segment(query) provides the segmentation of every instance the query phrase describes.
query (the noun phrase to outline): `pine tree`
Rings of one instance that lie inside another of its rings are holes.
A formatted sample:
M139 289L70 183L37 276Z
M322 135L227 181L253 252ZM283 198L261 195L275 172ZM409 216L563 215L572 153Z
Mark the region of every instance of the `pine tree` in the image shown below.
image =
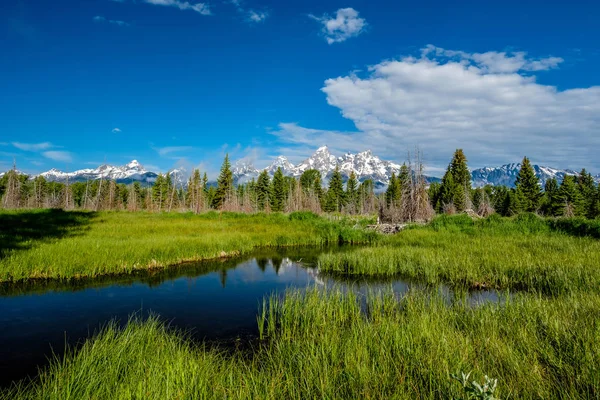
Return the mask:
M451 162L449 167L451 172L453 176L454 183L457 185L462 186L465 192L470 192L471 188L471 175L468 169L467 163L467 159L462 149L457 149L454 154Z
M453 176L449 167L442 179L441 184L439 191L438 197L435 208L436 208L437 212L444 212L445 207L453 206L456 189Z
M583 214L583 205L581 196L574 177L570 175L565 175L561 184L558 198L561 204L556 206L560 209L558 215L566 216L570 217L575 216L579 216Z
M346 199L349 206L351 212L354 213L358 212L359 208L358 185L356 174L352 171L347 182L346 187Z
M214 198L212 204L215 209L221 209L225 203L227 201L231 199L233 191L233 175L231 170L231 166L228 155L227 153L221 168L219 177L217 183L217 187Z
M401 183L399 178L397 178L395 173L393 172L391 177L389 181L388 187L385 194L386 200L388 207L398 207L401 199Z
M330 180L328 189L326 197L325 211L330 212L337 211L341 211L345 204L345 196L342 177L338 167L336 167L335 171L334 171Z
M545 216L557 216L562 208L559 192L559 186L557 181L555 178L551 178L546 181L544 188L544 192L542 209Z
M272 192L271 201L271 207L272 211L277 212L283 211L285 200L286 189L285 184L285 178L282 171L280 166L275 173L273 178L272 185L271 194Z
M158 175L152 187L152 197L154 209L158 211L162 211L166 202L166 199L168 190L166 187L166 178L162 174L158 174Z
M517 176L515 183L517 200L519 209L526 212L536 212L539 208L542 195L540 183L528 158L524 157L521 164L521 168Z
M263 170L259 175L256 185L257 208L261 211L264 211L270 200L271 195L270 190L270 178L267 171Z
M466 156L464 154L462 149L457 149L454 154L452 159L443 177L438 199L435 200L437 212L442 212L444 208L448 207L453 205L457 211L463 211L470 206L471 180L471 175L468 169Z
M588 218L594 218L596 213L595 209L596 207L596 192L597 194L595 183L591 174L587 173L584 167L580 173L576 180L577 182L578 188L582 198L583 214Z

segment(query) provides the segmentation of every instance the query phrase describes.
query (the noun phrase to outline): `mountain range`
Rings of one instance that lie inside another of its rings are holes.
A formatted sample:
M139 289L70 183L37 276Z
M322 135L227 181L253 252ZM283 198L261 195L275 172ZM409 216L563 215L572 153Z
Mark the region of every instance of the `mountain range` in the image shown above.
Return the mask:
M286 176L300 177L304 171L311 169L318 169L321 173L325 185L337 166L343 178L346 181L353 171L361 182L370 178L374 183L376 190L380 191L386 188L392 173L399 174L401 165L393 162L380 159L369 150L355 154L347 153L339 157L332 155L327 147L323 146L308 158L298 164L294 165L284 156L277 157L266 169L272 177L279 167ZM106 179L115 180L119 183L129 183L136 182L151 184L156 180L158 173L146 170L138 161L134 160L123 166L102 165L94 169L84 169L68 173L53 169L39 174L49 181L66 182L84 182L89 180ZM521 167L520 163L512 163L497 167L487 167L473 170L471 174L474 188L488 185L504 185L514 187L516 177ZM257 178L261 171L250 162L244 161L238 161L232 168L234 182L243 184ZM577 171L566 169L559 169L542 166L533 165L536 174L540 180L543 186L548 179L556 178L560 183L565 175L578 175ZM189 172L181 168L169 171L176 183L185 184ZM441 179L434 177L426 177L428 182L435 182ZM594 176L595 182L600 183L600 174Z

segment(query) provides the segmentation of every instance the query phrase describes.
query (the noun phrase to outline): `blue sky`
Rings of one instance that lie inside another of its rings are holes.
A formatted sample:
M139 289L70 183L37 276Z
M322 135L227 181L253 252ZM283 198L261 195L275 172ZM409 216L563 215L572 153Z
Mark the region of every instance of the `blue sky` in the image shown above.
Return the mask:
M175 0L5 0L0 3L0 171L9 168L15 158L19 169L34 174L54 167L65 170L95 167L104 162L121 165L135 158L151 169L167 170L180 165L216 172L226 151L235 159L248 159L260 168L281 153L295 163L310 155L319 146L328 145L334 154L371 149L383 158L401 162L418 145L430 173L438 173L446 166L455 148L464 148L472 168L518 161L526 154L536 163L562 168L585 168L600 173L600 76L597 72L600 61L600 3L592 1L550 2L546 1L462 2L323 1L213 0L198 3Z

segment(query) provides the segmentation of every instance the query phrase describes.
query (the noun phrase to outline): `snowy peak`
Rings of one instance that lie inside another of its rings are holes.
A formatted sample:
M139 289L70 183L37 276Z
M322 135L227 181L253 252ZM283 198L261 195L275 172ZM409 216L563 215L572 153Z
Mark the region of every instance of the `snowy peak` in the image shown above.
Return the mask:
M279 167L286 176L300 177L306 170L315 169L321 173L323 179L326 183L337 167L345 181L354 172L360 182L369 179L374 181L376 187L381 188L388 184L390 178L393 173L399 174L400 165L389 161L385 161L376 156L369 150L361 152L357 154L347 153L340 157L333 156L326 145L317 149L314 154L295 166L284 156L278 157L265 169L272 177ZM238 162L233 170L237 183L244 183L256 178L260 172L244 163Z
M486 185L514 187L517 176L521 168L521 163L511 163L496 167L486 167L474 170L471 172L473 187L481 187ZM549 179L555 178L560 184L566 175L577 176L579 172L568 169L559 169L543 166L533 165L534 173L540 180L542 188ZM593 178L598 184L600 181L600 174Z
M54 168L39 175L49 181L64 182L83 182L92 180L105 179L115 180L120 183L128 183L136 181L150 183L154 182L157 174L146 170L136 159L122 166L115 166L104 164L94 169L83 169L72 172L64 172Z
M269 174L272 175L276 172L279 167L282 171L285 175L292 175L295 167L285 156L278 156L274 162L268 167L266 169Z

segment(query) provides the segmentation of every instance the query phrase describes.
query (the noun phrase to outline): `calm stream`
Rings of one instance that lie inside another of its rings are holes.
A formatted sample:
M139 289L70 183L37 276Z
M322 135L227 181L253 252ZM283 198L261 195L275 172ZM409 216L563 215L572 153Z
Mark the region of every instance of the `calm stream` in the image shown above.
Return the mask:
M363 293L371 289L393 287L394 292L401 293L423 285L397 280L384 282L362 281L350 283L319 275L314 266L317 255L324 251L346 251L342 248L327 249L297 248L290 249L262 251L238 259L190 264L158 272L86 281L77 285L71 284L49 283L17 287L0 287L0 386L6 386L15 380L35 375L39 366L47 365L52 354L62 355L66 344L74 345L94 334L101 326L114 318L124 324L132 313L145 315L151 312L159 315L173 326L190 331L194 339L223 342L257 336L256 316L259 305L264 297L274 292L282 293L289 287L305 287L315 284L323 286L341 285L344 289L355 290ZM469 294L469 301L476 303L499 300L497 294L488 290ZM447 288L441 286L437 289L447 296L453 296Z

